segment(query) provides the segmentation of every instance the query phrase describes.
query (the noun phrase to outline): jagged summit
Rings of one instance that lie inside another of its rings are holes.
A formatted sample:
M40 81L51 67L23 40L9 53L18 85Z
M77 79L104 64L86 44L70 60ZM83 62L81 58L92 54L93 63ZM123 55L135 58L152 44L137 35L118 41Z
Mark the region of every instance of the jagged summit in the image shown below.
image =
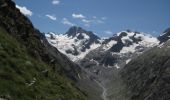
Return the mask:
M59 34L51 33L51 32L47 34L46 35L47 38L50 43L54 46L58 48L61 52L65 54L74 61L76 61L83 58L88 52L94 49L95 49L101 45L100 38L94 34L92 33L94 32L84 30L83 28L75 26L71 27L65 34Z
M101 39L91 31L87 31L84 29L80 27L74 26L72 26L65 34L69 37L73 37L71 38L77 37L77 39L84 39L89 37L90 39L94 39L90 41L93 42L97 42L98 39Z
M158 39L160 42L160 44L164 42L165 42L170 39L170 28L166 29L158 38Z
M87 31L80 27L74 26L70 27L69 30L64 34L67 34L70 38L70 36L74 37L79 33L87 33Z

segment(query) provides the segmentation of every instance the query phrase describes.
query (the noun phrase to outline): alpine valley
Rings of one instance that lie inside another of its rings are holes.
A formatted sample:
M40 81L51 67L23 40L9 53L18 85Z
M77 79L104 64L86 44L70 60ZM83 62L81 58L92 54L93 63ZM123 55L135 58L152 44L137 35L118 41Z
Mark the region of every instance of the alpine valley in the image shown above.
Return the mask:
M61 52L66 55L71 60L79 65L80 67L86 74L82 75L83 77L81 78L78 86L84 91L88 92L91 100L99 100L98 95L101 95L101 99L106 100L138 100L140 96L134 97L136 92L133 91L133 86L132 91L129 85L134 83L130 83L134 81L135 84L136 85L141 85L140 88L141 90L143 85L150 85L154 83L154 79L152 83L147 84L145 83L135 83L135 81L142 81L140 82L146 81L149 76L145 76L145 70L142 74L142 72L145 68L141 69L143 66L149 69L146 69L146 72L152 74L156 72L150 72L151 69L158 66L153 65L152 67L149 65L145 65L145 63L150 62L154 63L153 61L154 57L147 61L143 62L143 65L139 62L141 57L149 52L152 54L152 51L155 51L155 49L161 49L169 39L170 33L169 35L170 30L168 29L164 32L157 38L145 33L139 32L134 32L130 30L123 31L115 34L111 37L103 39L94 34L90 31L85 30L80 27L73 26L64 34L59 34L50 32L45 34L47 39L51 45L57 48ZM133 70L130 69L137 66L138 65L139 72L136 72L137 69ZM146 95L139 100L144 100L144 99L151 94ZM136 59L136 64L132 66L130 62L134 62ZM101 88L101 93L97 91L99 91L95 85ZM150 97L154 98L151 100L156 100L156 96ZM157 51L156 54L160 54L162 53ZM164 54L167 58L169 55ZM144 60L148 58L143 57ZM160 60L158 56L157 60ZM137 78L141 76L143 78ZM150 92L154 94L154 91ZM128 79L132 78L131 81ZM150 100L149 98L145 100ZM134 94L130 92L134 92ZM166 96L162 97L165 98ZM167 52L168 54L168 49Z
M170 27L161 33L159 37L154 37L148 34L142 32L127 30L116 33L109 37L104 39L99 37L91 31L87 31L81 27L73 26L64 34L60 34L51 32L47 33L42 33L34 27L30 20L17 9L15 3L10 0L1 0L0 3L0 100L170 100Z

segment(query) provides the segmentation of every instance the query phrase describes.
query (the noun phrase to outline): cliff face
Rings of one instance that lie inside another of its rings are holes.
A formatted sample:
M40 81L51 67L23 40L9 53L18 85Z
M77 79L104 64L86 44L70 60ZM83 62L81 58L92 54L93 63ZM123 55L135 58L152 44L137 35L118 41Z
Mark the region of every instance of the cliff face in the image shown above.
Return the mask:
M44 35L34 28L34 27L28 18L20 13L20 11L15 7L15 3L10 0L1 0L0 3L0 99L3 98L15 100L31 100L35 99L48 100L62 99L63 100L76 100L85 99L85 96L74 86L74 82L78 79L78 73L82 73L79 67L70 61L67 57L62 54L55 48L50 45L47 41ZM70 79L66 78L69 77Z
M130 97L131 95L131 100L169 100L170 98L170 56L170 43L168 40L167 42L146 52L142 55L133 60L124 67L121 72L122 77L129 91Z

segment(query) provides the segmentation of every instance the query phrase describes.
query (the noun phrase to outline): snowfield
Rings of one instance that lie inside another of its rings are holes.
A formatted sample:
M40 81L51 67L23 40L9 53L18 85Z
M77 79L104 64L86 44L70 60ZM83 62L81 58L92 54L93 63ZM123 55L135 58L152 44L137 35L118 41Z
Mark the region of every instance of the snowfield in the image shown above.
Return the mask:
M108 38L104 39L99 39L97 40L101 43L95 43L95 42L90 44L89 47L86 47L89 42L91 39L90 35L86 33L75 33L77 34L73 37L74 36L69 36L66 34L56 34L51 32L47 34L45 34L45 35L50 44L57 48L59 51L68 56L71 60L75 62L84 58L89 52L98 48L102 48L103 52L109 51L112 47L118 43L118 41L113 39L110 39L107 43L103 44L102 43ZM120 37L123 44L123 45L122 49L118 52L112 52L112 54L116 54L115 53L120 55L124 54L137 52L143 49L144 48L148 48L156 46L159 44L159 40L156 38L144 33L139 33L123 31L121 32L120 32L115 35L113 35L113 37L115 36ZM135 42L134 39L139 40L141 40L137 42ZM129 43L130 43L130 45L126 45ZM121 34L123 33L124 35Z

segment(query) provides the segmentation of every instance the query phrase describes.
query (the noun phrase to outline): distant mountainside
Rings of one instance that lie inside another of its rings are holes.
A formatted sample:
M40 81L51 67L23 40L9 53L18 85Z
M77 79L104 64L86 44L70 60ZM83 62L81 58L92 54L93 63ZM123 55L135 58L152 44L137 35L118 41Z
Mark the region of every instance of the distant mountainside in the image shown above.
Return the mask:
M142 52L143 49L152 47L158 44L159 41L155 38L149 35L142 33L139 32L123 31L107 39L101 39L92 32L86 31L83 29L79 27L73 26L64 34L56 34L51 32L47 34L46 35L48 41L55 47L59 49L59 51L65 54L73 61L77 61L83 59L89 52L94 50L96 49L100 49L100 51L106 51L120 53L120 54L137 52L138 51Z
M87 59L92 59L95 60L97 58L104 59L101 61L98 62L100 63L108 66L112 66L115 64L107 64L114 61L112 61L114 58L110 56L113 55L119 55L117 56L124 55L137 54L141 53L146 50L159 44L159 40L154 37L150 36L150 35L138 32L133 32L129 30L127 31L123 31L116 34L109 38L105 39L101 39L91 32L86 31L83 29L79 27L73 26L75 27L71 27L66 33L67 34L59 34L51 33L46 34L46 37L49 42L50 43L55 47L59 49L59 51L66 55L73 61L81 61L81 60L86 58L90 56L87 55L92 55L91 57L94 57L94 59L93 58L89 58ZM104 57L106 56L100 56L104 54L105 54L111 57L106 58ZM95 55L96 53L96 57L95 58Z
M168 29L159 37L158 38L160 41L160 45L157 46L149 50L138 57L134 59L130 62L121 70L121 74L122 78L126 84L127 89L130 96L130 100L169 100L170 98L170 74L170 41L168 40L169 34L169 29Z
M95 38L98 36L95 36L92 32L90 33L94 35L89 35L84 29L77 27L71 27L68 32L65 33L67 34L60 34L50 33L46 34L46 37L50 44L59 49L62 53L67 55L70 59L80 65L82 69L83 70L87 73L86 75L89 79L94 80L99 84L99 86L103 88L104 90L102 98L106 98L111 100L117 98L117 100L121 100L121 98L128 98L121 91L115 91L114 88L120 88L120 90L124 87L124 84L121 79L118 73L127 64L133 59L147 51L156 46L159 46L160 41L157 38L147 34L139 32L134 32L129 30L120 32L116 34L109 38L105 39ZM94 41L89 44L90 48L86 48L89 46L83 44L85 44L89 43L90 39ZM81 50L84 46L85 47L85 51ZM84 87L88 87L85 83Z
M1 0L0 3L0 99L5 100L63 100L85 100L86 98L85 94L80 91L75 85L76 82L79 77L78 73L81 73L81 70L78 65L75 64L71 61L64 55L55 48L50 45L43 34L36 29L34 27L27 17L21 14L19 10L15 7L15 3L10 0Z
M159 41L155 38L149 35L142 33L136 32L124 31L119 33L118 33L112 37L109 38L104 40L102 43L102 45L96 49L92 51L88 54L86 56L82 61L84 62L85 59L90 59L97 62L96 64L98 64L102 65L106 67L118 67L118 63L124 61L126 64L132 58L135 56L139 55L150 48L151 48L159 44Z

